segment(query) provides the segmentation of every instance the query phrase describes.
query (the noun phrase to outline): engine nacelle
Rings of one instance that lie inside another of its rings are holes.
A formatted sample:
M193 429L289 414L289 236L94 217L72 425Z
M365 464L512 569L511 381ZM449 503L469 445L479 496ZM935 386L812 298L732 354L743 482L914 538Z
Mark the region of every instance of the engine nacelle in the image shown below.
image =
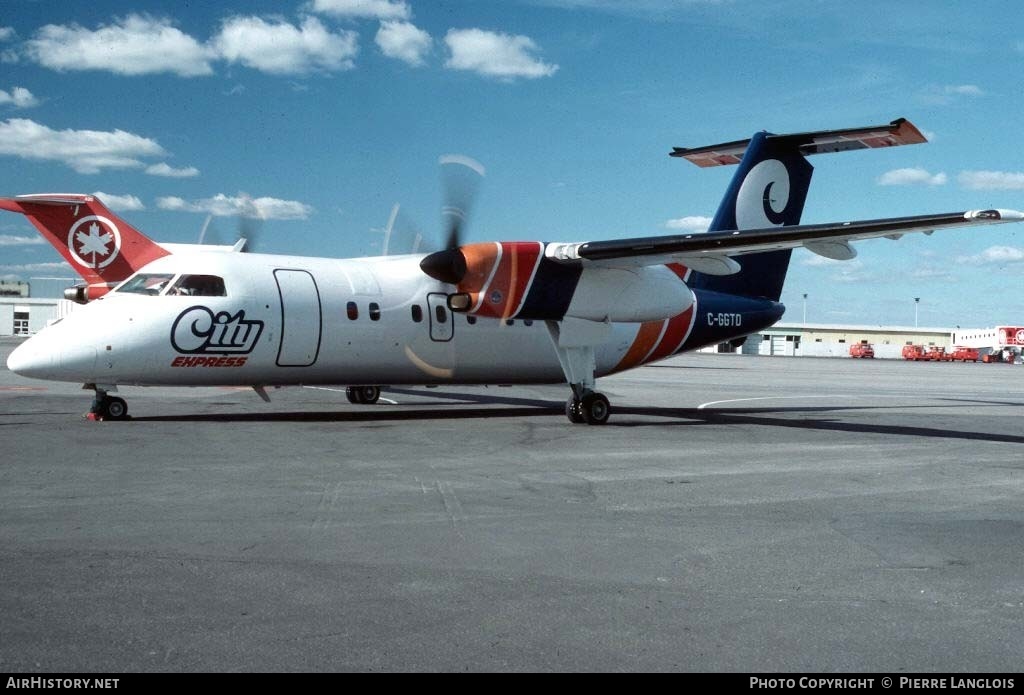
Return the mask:
M78 285L71 287L65 289L63 294L64 298L75 303L84 304L101 297L108 293L112 285L105 283L98 283L100 284Z
M595 267L584 269L565 315L589 320L636 323L666 319L682 314L694 304L694 294L677 274L665 266L647 266L635 268L617 268Z
M545 245L540 242L492 242L467 245L429 255L420 265L430 277L456 285L456 293L449 296L449 307L454 311L498 319L560 320L566 316L593 321L641 322L665 319L681 314L694 304L693 294L677 273L665 266L613 268L561 262L544 257Z

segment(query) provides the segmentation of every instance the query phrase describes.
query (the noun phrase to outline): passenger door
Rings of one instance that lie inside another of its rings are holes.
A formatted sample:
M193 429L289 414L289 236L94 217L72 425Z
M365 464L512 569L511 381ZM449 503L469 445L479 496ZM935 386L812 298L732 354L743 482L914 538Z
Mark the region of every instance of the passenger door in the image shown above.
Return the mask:
M282 317L281 339L276 364L282 367L304 367L314 365L318 356L322 331L322 311L320 297L314 278L309 272L303 270L275 269L274 274L280 294Z

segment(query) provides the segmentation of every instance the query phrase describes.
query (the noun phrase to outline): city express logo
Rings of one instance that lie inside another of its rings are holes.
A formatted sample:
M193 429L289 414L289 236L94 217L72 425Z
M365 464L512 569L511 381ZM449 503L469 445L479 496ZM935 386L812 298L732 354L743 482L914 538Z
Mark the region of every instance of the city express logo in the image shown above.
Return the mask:
M171 367L240 367L245 365L247 357L255 348L264 328L264 321L246 319L244 309L234 314L224 311L215 313L205 306L193 306L181 313L174 322L171 331L171 343L174 350L183 355L175 358L171 363Z

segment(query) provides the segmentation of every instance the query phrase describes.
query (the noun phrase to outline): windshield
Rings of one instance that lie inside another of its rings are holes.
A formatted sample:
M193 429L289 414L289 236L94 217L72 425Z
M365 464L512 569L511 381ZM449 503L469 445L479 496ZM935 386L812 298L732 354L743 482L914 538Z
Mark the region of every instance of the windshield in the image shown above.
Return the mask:
M118 293L129 294L158 295L163 291L173 277L173 274L161 273L139 273L130 278L114 291Z
M168 292L171 295L200 296L226 296L226 291L223 279L217 276L209 275L181 275Z

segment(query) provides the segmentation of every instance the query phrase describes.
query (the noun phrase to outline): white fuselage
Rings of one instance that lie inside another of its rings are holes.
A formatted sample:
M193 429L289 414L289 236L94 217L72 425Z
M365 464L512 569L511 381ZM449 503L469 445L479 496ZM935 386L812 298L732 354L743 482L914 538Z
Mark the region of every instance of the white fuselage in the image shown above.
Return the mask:
M426 277L419 267L420 255L341 260L256 254L187 252L170 255L150 263L142 272L168 275L201 274L223 278L224 296L147 295L112 292L42 331L11 354L9 368L29 377L98 384L176 385L393 384L565 382L565 378L545 323L476 318L450 312L445 301L452 287ZM618 365L635 340L641 324L613 324L606 340L595 350L597 376L607 374Z

